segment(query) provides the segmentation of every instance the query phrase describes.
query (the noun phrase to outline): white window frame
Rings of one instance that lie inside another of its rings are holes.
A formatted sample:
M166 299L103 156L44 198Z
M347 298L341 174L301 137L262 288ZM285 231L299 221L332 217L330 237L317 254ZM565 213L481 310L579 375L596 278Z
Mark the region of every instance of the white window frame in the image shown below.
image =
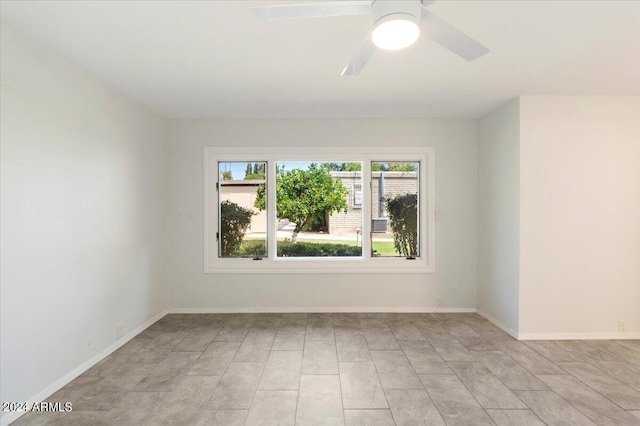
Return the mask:
M314 148L292 147L244 147L232 148L204 147L204 273L211 273L431 273L435 272L435 156L434 147L377 148L361 147L332 147ZM277 228L276 207L276 163L283 162L362 162L362 209L362 241L363 255L356 257L321 257L279 258L275 256L277 244L276 237ZM267 162L267 247L268 257L258 261L251 258L218 258L218 242L216 236L218 232L219 198L216 186L219 181L218 162ZM412 260L402 257L371 257L372 200L371 185L371 162L420 162L418 207L420 256Z

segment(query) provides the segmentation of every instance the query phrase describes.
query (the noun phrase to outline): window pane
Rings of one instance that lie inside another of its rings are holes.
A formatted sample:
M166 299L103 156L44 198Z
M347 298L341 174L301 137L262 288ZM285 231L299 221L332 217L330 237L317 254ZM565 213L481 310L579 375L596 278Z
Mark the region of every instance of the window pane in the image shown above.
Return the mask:
M219 170L219 215L220 219L219 234L219 257L266 257L267 253L266 235L267 227L266 200L265 188L266 182L266 162L219 162L218 166Z
M419 162L372 162L371 166L372 214L372 231L371 236L373 256L390 257L419 257L419 230L418 209Z
M276 191L278 226L277 257L347 257L362 256L362 208L362 163L324 162L284 162L276 164Z

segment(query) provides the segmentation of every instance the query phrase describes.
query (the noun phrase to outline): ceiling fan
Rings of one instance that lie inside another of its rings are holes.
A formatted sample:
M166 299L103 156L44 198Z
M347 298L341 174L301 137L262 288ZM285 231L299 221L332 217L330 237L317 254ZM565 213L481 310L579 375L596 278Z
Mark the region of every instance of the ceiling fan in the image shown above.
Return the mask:
M389 50L398 50L409 46L415 42L419 36L421 27L427 37L437 43L468 61L474 60L488 53L489 49L426 9L431 4L437 0L345 0L339 1L307 3L279 4L251 7L256 19L268 21L287 19L369 14L372 18L373 25L342 72L341 76L354 76L360 73L377 48Z

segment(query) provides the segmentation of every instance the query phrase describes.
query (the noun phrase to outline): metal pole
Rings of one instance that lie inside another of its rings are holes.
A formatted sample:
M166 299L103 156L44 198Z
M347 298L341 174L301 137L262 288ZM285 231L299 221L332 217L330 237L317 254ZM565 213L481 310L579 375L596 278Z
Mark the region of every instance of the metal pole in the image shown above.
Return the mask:
M384 189L385 191L384 171L380 171L380 175L378 192L379 200L379 213L378 217L383 218L387 217L386 216L385 203L385 199L384 195L385 193Z

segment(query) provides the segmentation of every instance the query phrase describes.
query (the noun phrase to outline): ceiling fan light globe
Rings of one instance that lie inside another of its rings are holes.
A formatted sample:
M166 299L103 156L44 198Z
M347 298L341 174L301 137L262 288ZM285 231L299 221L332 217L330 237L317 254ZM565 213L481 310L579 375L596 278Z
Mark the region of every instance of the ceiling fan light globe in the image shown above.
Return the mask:
M420 29L417 20L414 16L407 14L391 14L380 19L375 23L372 35L372 41L379 48L387 50L398 50L403 49L413 44L418 38L420 34Z

